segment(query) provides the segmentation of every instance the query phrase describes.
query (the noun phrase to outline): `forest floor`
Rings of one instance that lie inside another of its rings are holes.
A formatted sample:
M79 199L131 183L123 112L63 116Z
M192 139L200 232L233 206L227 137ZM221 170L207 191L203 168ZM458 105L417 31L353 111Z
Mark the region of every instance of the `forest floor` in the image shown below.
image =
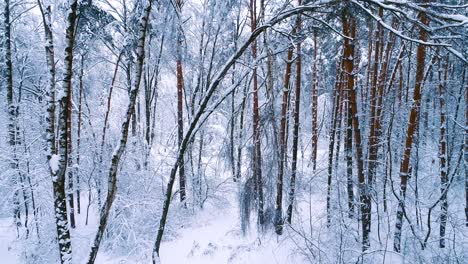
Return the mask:
M11 217L7 218L0 218L0 253L1 263L9 263L13 264L18 263L18 256L14 241L15 241L16 233L12 221Z
M177 237L169 241L162 242L161 251L161 262L173 264L211 264L230 263L234 264L253 263L307 263L301 255L295 253L294 244L283 236L281 239L271 230L262 234L257 233L256 223L251 223L250 230L245 237L241 233L238 207L235 197L230 197L228 203L221 206L207 203L204 209L194 215L187 225L177 230ZM20 258L21 249L16 247L16 232L10 218L1 218L0 223L0 253L1 259L0 263L15 264L21 263ZM76 256L85 256L88 242L92 240L94 227L98 221L90 213L89 225L85 225L85 213L77 216L77 228L71 232L74 239L74 259L85 260ZM117 256L109 252L101 251L98 255L96 262L100 264L149 263L149 259L143 260L141 256ZM234 188L233 182L228 184Z

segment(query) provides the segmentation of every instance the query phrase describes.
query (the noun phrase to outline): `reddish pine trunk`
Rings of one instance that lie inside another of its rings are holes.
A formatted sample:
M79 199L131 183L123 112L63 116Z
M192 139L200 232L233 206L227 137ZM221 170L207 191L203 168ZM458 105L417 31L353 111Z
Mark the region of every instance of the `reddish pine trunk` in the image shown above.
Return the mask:
M354 42L348 39L344 39L344 70L347 77L347 88L350 94L351 113L353 118L353 128L356 151L357 164L360 202L362 233L362 246L363 251L367 250L370 245L369 237L370 229L370 205L371 201L368 188L364 174L363 153L359 123L359 119L356 94L354 85L355 81L354 70ZM343 34L353 39L354 39L356 27L355 24L355 19L349 14L343 12Z
M177 79L177 113L178 135L178 147L180 148L181 144L183 140L183 81L182 58L182 45L183 41L182 30L182 23L180 19L182 4L182 0L177 0L176 3L177 11L179 14L179 19L177 27L177 59L176 63L177 67L176 71ZM185 206L186 194L186 185L185 172L184 159L181 159L179 166L179 177L180 199L181 203Z
M410 170L410 160L413 142L414 138L417 133L417 128L421 103L421 92L423 84L425 64L426 46L422 45L418 45L417 54L415 85L413 97L413 103L410 112L406 136L405 147L403 156L400 167L400 194L396 220L395 224L394 241L394 249L397 253L401 251L401 237L406 193L408 177ZM419 38L422 42L427 40L427 32L421 28L419 34ZM419 18L423 24L428 25L429 23L428 19L425 13L420 13Z

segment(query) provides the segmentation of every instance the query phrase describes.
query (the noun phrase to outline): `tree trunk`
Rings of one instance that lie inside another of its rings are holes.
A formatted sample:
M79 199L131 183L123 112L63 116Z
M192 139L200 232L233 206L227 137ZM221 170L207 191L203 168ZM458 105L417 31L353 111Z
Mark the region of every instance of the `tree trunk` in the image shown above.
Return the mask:
M108 177L108 191L106 199L100 213L99 227L95 236L87 262L89 264L94 263L98 252L103 235L107 225L108 219L113 202L114 202L117 189L117 176L119 164L124 151L125 151L127 142L130 123L134 114L137 96L139 91L145 55L145 47L146 33L150 16L153 0L150 0L140 19L139 25L137 55L137 61L135 69L135 77L134 82L130 91L130 96L128 105L126 111L125 119L123 123L119 143L112 157Z
M317 45L317 34L314 30L314 37L313 35L314 43L313 41L314 49L312 75L312 88L311 92L312 96L311 104L312 108L312 152L311 157L312 155L312 160L313 172L317 171L316 170L317 159L318 137L318 84L317 61L317 52L318 54Z
M370 245L369 235L370 231L370 205L371 201L364 173L363 154L361 139L358 110L354 82L355 75L354 70L354 41L345 38L344 43L344 69L347 81L347 88L350 93L351 112L353 119L353 131L356 149L358 176L360 203L362 234L362 247L363 251L367 250ZM355 38L356 23L353 16L346 11L343 14L343 34L353 39Z
M341 101L340 97L341 93L342 83L344 79L342 72L343 62L341 58L337 68L335 83L335 86L333 92L333 105L332 109L330 125L329 138L328 157L327 176L327 201L326 205L327 211L327 226L330 227L331 217L331 188L332 182L333 162L334 146L335 148L336 129L338 118L339 106Z
M447 198L448 178L447 174L448 170L447 161L447 140L446 129L447 125L446 120L445 93L447 83L448 63L448 57L444 66L444 75L442 81L442 70L439 65L439 84L438 88L439 96L440 118L440 125L439 158L440 177L441 183L441 195L442 193L441 202L440 227L439 232L440 237L439 244L439 248L445 248L445 233L447 221L448 203Z
M351 91L346 87L346 124L345 147L346 162L347 184L348 209L348 216L353 219L354 215L354 190L353 169L353 153L352 140L353 132L352 134L353 125L353 121L351 99Z
M68 183L66 189L68 209L69 218L70 222L70 227L75 229L75 224L74 201L74 187L73 180L74 182L73 172L74 168L73 168L72 145L72 107L73 101L72 97L73 95L72 91L73 89L71 85L67 92L67 113L66 122L67 129L66 127L67 139L67 166L66 170L67 174L67 179Z
M296 44L296 51L297 55L296 62L296 69L295 92L294 117L293 134L292 156L291 173L290 184L288 198L287 221L290 225L292 222L292 215L293 209L296 184L297 164L297 157L299 137L299 131L300 103L301 81L301 68L302 64L301 59L301 44L300 42ZM296 22L296 33L300 34L302 24L300 15L298 15ZM298 4L301 5L302 0L298 0Z
M253 143L254 147L253 160L253 171L257 193L258 205L258 221L261 227L264 225L264 210L262 174L262 164L261 147L260 124L259 104L258 91L257 61L257 42L258 41L254 40L251 47L252 49L252 58L254 63L253 70ZM251 31L254 32L257 26L256 24L257 20L256 13L256 4L255 0L250 0Z
M466 82L465 95L465 125L464 146L464 157L465 177L465 200L466 198L465 205L465 212L466 222L465 224L468 228L468 81Z
M426 46L420 44L417 48L417 55L415 85L413 97L413 101L410 112L406 136L405 147L403 157L400 166L400 194L395 225L394 240L394 249L397 253L401 251L401 237L406 193L408 177L410 170L410 160L414 136L417 134L417 125L419 121L419 115L421 103L421 92L423 85L425 64ZM425 13L419 13L419 21L425 25L430 24ZM424 29L420 29L419 34L419 38L422 42L427 40L427 33Z
M181 15L182 4L182 0L176 0L176 8L178 13L177 36L176 57L177 55L176 63L177 67L176 71L177 79L177 114L178 136L178 145L179 149L183 140L183 81L182 56L182 50L183 37ZM184 159L182 158L179 165L179 187L180 199L181 203L185 206L186 194L186 187L185 170Z
M80 186L80 151L81 137L82 115L83 90L84 89L83 85L84 63L84 57L82 54L81 59L81 66L79 80L79 96L78 109L77 132L77 139L76 158L76 162L77 168L75 172L76 174L76 188L75 186L76 192L77 212L79 215L81 211Z
M290 91L290 85L291 69L293 52L293 48L289 47L287 55L286 68L283 89L282 102L280 131L279 136L280 156L280 160L278 164L277 192L276 200L275 217L275 230L278 235L281 235L283 230L283 216L282 212L283 190L283 180L285 163L286 147L286 132L287 128L286 123L287 118L288 102Z
M72 259L72 250L70 234L68 224L66 202L66 197L65 176L67 167L68 155L68 124L69 100L73 70L73 53L78 1L73 0L70 5L67 21L68 21L66 32L66 44L65 53L64 72L62 86L62 90L58 99L59 106L58 125L58 152L55 158L51 158L50 163L52 174L55 200L56 220L58 236L58 241L62 263L71 263ZM49 42L50 46L45 49L53 48ZM52 61L49 63L53 64L56 62ZM49 25L47 30L51 30ZM52 38L52 33L49 34Z
M18 104L14 102L13 83L13 70L12 61L11 38L10 6L10 0L5 0L4 14L5 32L5 65L6 93L8 112L8 141L12 157L10 162L11 176L11 186L14 190L13 199L13 216L18 232L21 225L19 194L19 185L18 181L20 176L19 165L16 146L18 141L17 135L18 136L17 120L18 116Z

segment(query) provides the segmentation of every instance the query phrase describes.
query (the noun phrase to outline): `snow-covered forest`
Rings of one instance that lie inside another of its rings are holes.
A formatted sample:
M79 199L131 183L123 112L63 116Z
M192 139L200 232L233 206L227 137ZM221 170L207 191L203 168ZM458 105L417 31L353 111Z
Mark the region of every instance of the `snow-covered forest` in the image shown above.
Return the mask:
M468 0L49 0L0 0L0 263L151 263L156 264L219 263L367 263L468 263Z

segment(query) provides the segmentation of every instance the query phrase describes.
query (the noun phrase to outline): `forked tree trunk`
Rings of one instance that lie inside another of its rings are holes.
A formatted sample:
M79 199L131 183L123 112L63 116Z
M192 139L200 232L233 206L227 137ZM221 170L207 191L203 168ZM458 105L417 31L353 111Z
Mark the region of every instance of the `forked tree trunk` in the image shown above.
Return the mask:
M119 143L112 157L108 177L108 190L106 199L100 212L99 226L95 236L87 262L89 264L94 263L100 246L101 241L105 231L113 202L114 202L117 189L117 176L119 164L124 151L125 151L127 142L130 123L134 114L137 96L139 91L145 55L145 46L146 34L151 11L153 2L153 0L149 0L148 4L144 10L139 23L137 55L137 61L135 68L134 82L130 91L130 96L124 121L122 124L122 128Z
M420 44L417 48L417 55L415 85L413 97L413 101L410 112L406 136L404 152L400 167L400 194L395 225L394 240L394 249L397 253L401 251L401 238L406 194L408 178L410 170L410 160L413 142L415 135L417 135L417 126L419 122L419 115L421 103L421 94L424 78L425 61L426 51L426 46ZM425 13L419 13L419 21L425 25L429 25L429 21ZM427 32L423 29L420 28L419 37L421 41L427 41Z

